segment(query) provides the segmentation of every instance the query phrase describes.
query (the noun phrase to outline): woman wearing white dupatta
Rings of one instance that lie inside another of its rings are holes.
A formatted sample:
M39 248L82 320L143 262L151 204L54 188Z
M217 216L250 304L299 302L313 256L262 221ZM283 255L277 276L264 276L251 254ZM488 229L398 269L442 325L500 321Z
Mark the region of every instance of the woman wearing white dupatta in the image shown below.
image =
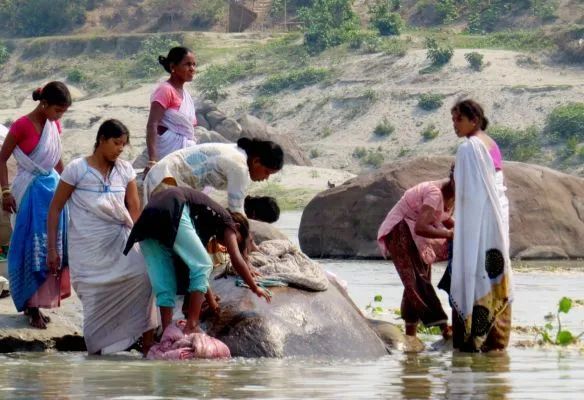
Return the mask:
M512 298L511 267L509 253L509 231L508 202L505 191L500 150L494 141L484 133L488 123L481 106L472 100L463 100L452 108L453 123L457 136L466 138L465 142L459 146L456 157L454 178L455 182L455 226L451 276L450 299L453 309L453 329L454 347L464 351L486 351L503 349L508 345L511 327L511 306Z
M66 251L66 235L67 221L66 210L57 216L59 231L58 239L53 244L53 248L48 248L46 240L46 215L62 169L61 154L60 125L58 121L71 105L71 96L66 86L60 82L51 82L33 92L33 100L39 101L39 105L30 113L14 122L3 144L0 154L0 182L2 186L2 206L5 211L17 214L12 219L14 229L8 254L8 263L12 297L17 310L28 315L30 326L44 330L50 318L40 312L39 308L54 308L60 306L60 300L70 296L69 274ZM17 160L18 171L11 188L8 185L7 162L11 155ZM63 262L50 271L45 263L46 255L49 250L59 253Z
M49 212L48 223L49 248L56 241L56 217L67 201L71 211L69 238L70 267L73 286L82 303L84 316L83 329L85 340L89 354L105 354L125 350L143 336L146 350L152 343L152 331L157 325L151 286L147 274L144 259L137 245L131 248L127 258L122 253L134 222L139 216L140 208L134 171L130 163L118 158L129 139L129 132L123 124L116 120L107 120L99 127L94 153L86 158L79 158L68 164L63 173ZM48 266L59 265L59 255L54 252L48 252Z
M134 168L143 168L150 169L156 162L174 151L195 145L194 128L197 123L194 102L188 91L184 88L184 84L193 80L196 68L196 62L194 54L188 49L184 47L175 47L170 50L167 57L159 56L159 62L170 75L169 79L158 86L151 97L151 104L147 127L147 147L144 151L133 163Z

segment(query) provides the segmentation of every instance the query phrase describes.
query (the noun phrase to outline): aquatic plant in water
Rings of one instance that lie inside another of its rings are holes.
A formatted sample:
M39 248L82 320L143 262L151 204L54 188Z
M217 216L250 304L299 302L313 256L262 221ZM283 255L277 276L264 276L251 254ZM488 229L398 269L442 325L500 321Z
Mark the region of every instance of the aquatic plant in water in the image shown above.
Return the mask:
M543 342L551 344L564 346L578 342L579 340L584 334L584 331L578 335L573 334L572 332L562 327L560 315L562 313L568 314L574 304L581 304L580 300L575 301L567 297L562 297L558 304L558 309L555 316L557 323L557 327L554 327L552 321L554 317L552 314L545 317L550 320L543 328L537 328L538 334L541 337ZM554 334L554 329L555 331L555 337Z

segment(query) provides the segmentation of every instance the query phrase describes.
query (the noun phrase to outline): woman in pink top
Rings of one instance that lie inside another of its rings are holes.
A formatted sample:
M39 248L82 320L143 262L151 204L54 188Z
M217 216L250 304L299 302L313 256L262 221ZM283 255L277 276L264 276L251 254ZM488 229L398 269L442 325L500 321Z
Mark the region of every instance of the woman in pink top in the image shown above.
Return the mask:
M194 128L197 124L194 101L183 85L193 80L196 70L196 59L192 51L184 47L175 47L170 50L167 57L159 56L159 62L170 75L169 79L158 86L151 97L151 105L147 125L146 150L134 161L134 167L150 169L158 161L174 151L195 145Z
M71 97L68 89L62 82L51 82L33 92L33 100L39 101L38 106L31 112L13 123L0 152L0 183L2 187L2 206L5 211L16 214L8 256L8 265L12 298L18 311L23 311L28 315L30 325L36 328L45 329L50 319L41 313L39 308L50 308L59 307L60 300L70 295L69 274L66 247L66 230L67 220L66 211L60 214L58 240L52 248L47 248L46 234L47 212L62 171L60 128L58 121L71 105ZM45 261L48 250L57 252L63 261L56 270L50 272ZM7 161L13 155L17 162L18 171L10 187L7 171Z
M401 304L401 315L406 324L406 335L415 337L418 323L422 321L425 326L439 326L445 338L450 337L450 330L447 324L447 318L431 282L431 263L447 259L447 241L453 237L453 221L451 216L454 202L454 183L451 170L450 178L437 181L423 182L407 190L388 214L379 229L377 239L383 256L391 258L404 285L404 291Z

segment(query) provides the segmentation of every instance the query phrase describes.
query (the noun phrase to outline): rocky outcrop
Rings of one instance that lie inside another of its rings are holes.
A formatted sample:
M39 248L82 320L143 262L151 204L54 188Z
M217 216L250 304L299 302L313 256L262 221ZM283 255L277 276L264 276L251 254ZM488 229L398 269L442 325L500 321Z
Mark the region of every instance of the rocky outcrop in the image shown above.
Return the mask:
M258 244L266 240L283 239L287 240L288 238L285 234L270 224L260 221L249 219L250 226L250 230L253 235L254 240L256 244Z
M343 358L376 358L387 354L386 346L342 289L332 282L326 291L314 292L287 287L269 288L273 295L271 303L259 298L247 288L236 287L234 277L218 278L212 281L213 290L220 298L221 311L219 316L206 321L207 332L225 343L234 357L274 357L307 356Z
M29 326L27 318L21 313L17 313L10 297L0 299L0 353L4 353L24 351L43 351L51 349L62 351L86 351L85 345L82 335L82 322L81 303L74 294L71 298L63 300L61 308L42 311L52 319L45 330L36 329Z
M384 166L376 172L359 176L316 196L304 210L299 231L300 244L303 251L311 257L381 258L376 242L377 229L388 212L399 199L406 189L420 182L447 177L450 166L454 159L450 157L425 157ZM515 162L506 162L504 168L510 204L511 257L534 258L584 258L584 179L562 173L545 167Z
M196 108L198 128L196 135L202 138L198 143L219 142L236 142L240 137L256 138L266 140L270 140L278 144L283 148L285 164L308 166L312 165L311 161L304 153L290 135L283 134L256 117L250 115L246 115L238 120L229 117L217 108L213 102L207 100L196 103ZM201 130L206 129L209 133Z

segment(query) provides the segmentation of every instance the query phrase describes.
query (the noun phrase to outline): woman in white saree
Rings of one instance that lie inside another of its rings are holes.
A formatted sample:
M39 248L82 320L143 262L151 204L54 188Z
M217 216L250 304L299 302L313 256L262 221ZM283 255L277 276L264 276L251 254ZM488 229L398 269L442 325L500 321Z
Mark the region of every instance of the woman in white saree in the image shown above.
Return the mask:
M159 160L173 152L196 144L194 129L197 123L194 102L184 85L193 80L196 68L196 61L193 52L184 47L175 47L170 50L167 57L159 56L159 62L170 75L169 79L161 83L155 90L150 99L151 104L147 126L146 149L133 163L134 168L150 168Z
M60 128L59 120L71 104L71 96L66 86L60 82L51 82L33 92L33 100L39 101L39 105L30 113L20 118L13 123L0 151L0 181L2 188L2 204L4 211L12 214L13 231L8 256L8 263L12 297L17 311L23 311L28 316L30 325L36 328L45 329L50 318L40 312L39 308L59 308L60 300L70 296L70 288L66 249L66 238L67 220L66 211L57 215L59 234L51 248L46 245L46 218L48 209L62 170ZM63 261L50 274L45 261L46 255L49 250L59 253ZM7 161L13 155L17 162L17 173L10 188L8 184Z
M457 150L454 175L455 185L455 221L450 294L450 299L453 309L453 329L454 347L464 351L486 351L503 349L508 345L511 328L511 303L513 299L509 250L509 212L503 177L501 153L496 143L484 132L488 124L481 106L472 100L463 100L451 109L454 128L457 136L467 138Z
M72 284L82 303L84 316L83 329L84 337L89 354L105 354L126 350L143 335L145 351L152 343L152 330L158 325L154 306L151 286L146 271L145 262L138 245L132 246L126 258L122 253L134 222L141 213L134 171L130 163L118 158L129 139L129 132L123 124L116 120L107 120L99 127L94 152L91 156L79 158L70 162L64 170L50 209L48 219L48 240L50 249L56 240L56 217L67 201L70 208L69 253ZM50 269L59 264L59 254L50 250L47 260Z

